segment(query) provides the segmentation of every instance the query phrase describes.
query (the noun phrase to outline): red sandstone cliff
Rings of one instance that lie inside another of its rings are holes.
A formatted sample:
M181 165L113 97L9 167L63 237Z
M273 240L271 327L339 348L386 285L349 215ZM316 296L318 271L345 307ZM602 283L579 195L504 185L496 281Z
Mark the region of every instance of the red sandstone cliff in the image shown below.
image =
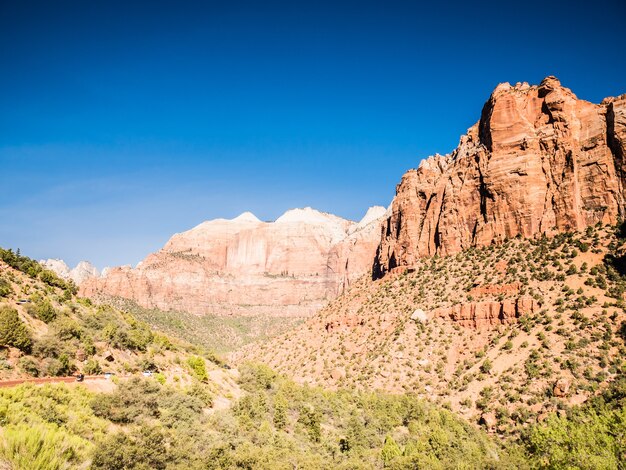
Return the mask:
M626 145L626 95L606 99L598 105L579 99L554 77L546 77L539 86L500 84L484 106L480 120L463 136L457 149L450 155L432 157L422 162L418 169L406 172L397 188L390 215L383 225L382 236L374 264L374 277L380 277L397 266L412 266L419 257L454 253L473 246L496 243L517 235L531 237L539 234L581 229L598 222L613 223L624 213L624 192Z

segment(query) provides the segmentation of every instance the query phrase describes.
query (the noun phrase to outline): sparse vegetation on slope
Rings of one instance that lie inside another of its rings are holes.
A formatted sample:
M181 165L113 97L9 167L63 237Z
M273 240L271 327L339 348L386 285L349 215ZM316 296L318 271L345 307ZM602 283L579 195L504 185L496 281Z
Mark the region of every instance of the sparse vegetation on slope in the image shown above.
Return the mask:
M168 334L221 354L230 352L254 341L264 341L293 328L303 321L301 317L251 316L203 315L198 315L185 312L171 311L167 312L155 308L151 309L142 308L130 299L114 298L106 298L105 302L129 313L153 327Z
M162 370L175 371L167 380L173 380L175 376L187 380L192 374L184 362L190 354L198 355L201 360L210 360L216 367L222 363L214 354L204 348L188 344L154 331L146 324L131 314L106 305L95 306L87 299L76 297L73 283L64 281L32 260L10 250L0 250L0 275L0 284L6 287L7 294L0 298L0 379L16 379L30 377L64 376L80 372L87 374L99 374L105 371L125 375L149 370L155 372Z
M265 344L255 344L234 355L234 359L251 358L264 362L299 381L334 387L354 386L360 388L414 393L433 400L483 424L488 428L504 434L519 432L519 428L544 418L551 411L564 410L598 393L620 373L624 366L625 343L619 334L626 319L624 297L626 282L619 270L624 242L611 227L596 226L579 233L567 233L530 240L512 239L500 245L471 249L452 256L424 259L410 269L390 275L379 281L362 280L304 325ZM534 309L508 321L497 318L466 320L465 327L448 315L456 306L467 305L515 303L520 298L531 299ZM422 309L426 320L410 319L417 309Z

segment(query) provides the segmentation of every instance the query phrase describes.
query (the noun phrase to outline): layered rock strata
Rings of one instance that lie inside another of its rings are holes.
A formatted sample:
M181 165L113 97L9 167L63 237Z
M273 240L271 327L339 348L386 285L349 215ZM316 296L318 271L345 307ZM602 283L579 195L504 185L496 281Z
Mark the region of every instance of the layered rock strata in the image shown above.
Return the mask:
M164 310L178 310L201 314L245 315L250 314L301 316L312 314L328 300L335 297L347 287L353 279L371 271L372 263L379 239L380 225L385 209L381 207L374 207L357 223L308 208L289 210L274 222L262 222L249 212L231 220L219 219L205 222L186 232L175 234L160 251L150 255L135 268L127 267L110 268L101 278L88 280L80 286L81 294L89 297L110 296L128 298L147 308L155 307Z
M471 247L492 244L519 235L526 237L580 229L599 223L615 223L624 213L624 196L626 141L626 95L606 99L599 105L579 99L554 77L546 77L539 86L501 84L496 88L483 108L480 120L462 137L456 150L449 155L431 157L422 161L418 169L407 171L397 187L390 214L383 226L381 238L374 265L374 277L378 278L397 267L410 267L421 257L455 253Z

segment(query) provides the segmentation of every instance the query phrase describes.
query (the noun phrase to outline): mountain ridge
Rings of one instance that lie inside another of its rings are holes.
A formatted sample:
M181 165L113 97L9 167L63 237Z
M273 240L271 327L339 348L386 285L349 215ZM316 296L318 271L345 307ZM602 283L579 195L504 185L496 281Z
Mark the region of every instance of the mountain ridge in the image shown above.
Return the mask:
M134 268L123 267L111 268L103 277L88 279L79 286L83 295L94 298L119 297L133 300L143 307L183 311L199 314L307 316L319 309L327 300L336 296L357 277L369 271L379 238L379 221L385 209L378 206L369 210L358 223L310 208L290 209L273 222L263 222L250 213L245 213L233 219L216 219L202 222L189 230L172 235L161 250L149 255Z
M479 121L460 139L459 145L451 154L434 156L422 161L417 169L407 171L398 185L374 264L374 277L381 277L395 268L411 266L421 257L456 253L473 246L485 246L518 235L526 237L583 229L596 223L615 224L624 213L626 122L626 95L604 99L599 105L578 99L572 91L562 86L557 78L549 75L536 87L525 83L498 85L484 105Z

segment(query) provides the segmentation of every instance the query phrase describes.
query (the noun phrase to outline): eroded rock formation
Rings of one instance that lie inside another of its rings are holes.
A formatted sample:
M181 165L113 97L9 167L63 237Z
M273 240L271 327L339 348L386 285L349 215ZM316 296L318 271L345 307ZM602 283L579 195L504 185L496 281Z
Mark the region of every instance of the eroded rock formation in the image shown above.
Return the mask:
M445 156L437 155L423 161L417 169L406 172L397 188L390 215L383 224L382 237L374 265L374 277L380 277L396 267L409 267L420 257L455 253L470 247L496 243L518 235L528 237L584 228L597 223L615 223L624 212L624 192L626 144L626 95L606 99L598 105L579 99L554 77L546 77L539 86L500 84L485 105L479 122L469 129L454 152Z
M502 324L511 324L516 322L519 317L536 312L539 306L537 302L534 298L527 296L522 296L515 299L507 299L500 301L487 301L471 302L460 304L450 307L434 309L430 314L430 318L442 318L451 320L464 327L477 328Z
M156 307L165 310L179 310L202 314L227 314L308 315L319 309L326 300L335 297L347 287L353 279L370 271L380 234L380 225L385 209L380 206L370 209L361 222L357 223L308 208L289 210L273 223L262 222L249 212L231 220L219 219L205 222L188 231L174 235L161 250L150 255L135 268L127 267L110 268L100 279L89 279L80 286L81 294L89 297L114 296L131 299L148 308Z

